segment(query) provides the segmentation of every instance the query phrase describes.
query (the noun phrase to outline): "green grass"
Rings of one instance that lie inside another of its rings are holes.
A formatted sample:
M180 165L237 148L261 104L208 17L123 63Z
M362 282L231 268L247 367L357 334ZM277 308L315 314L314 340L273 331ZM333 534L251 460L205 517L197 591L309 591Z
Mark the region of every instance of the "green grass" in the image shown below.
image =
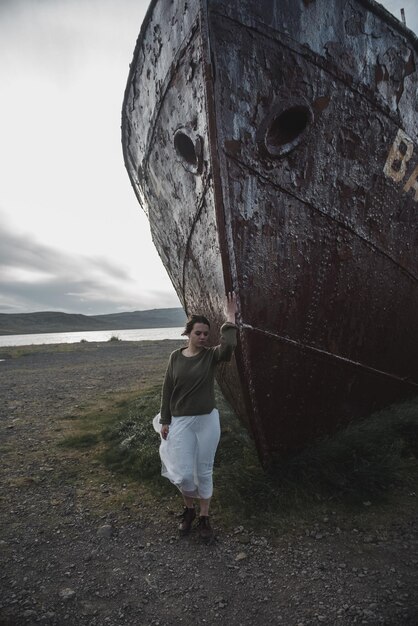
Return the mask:
M98 443L99 439L98 435L90 432L81 434L71 435L62 440L58 445L69 448L86 449L93 447Z
M218 391L217 402L221 413L222 435L215 463L214 480L215 488L214 509L221 513L225 524L236 525L237 518L247 525L254 524L277 528L287 517L300 518L317 510L341 506L355 510L366 501L384 504L403 490L413 490L418 476L418 398L392 406L346 428L335 435L314 443L296 456L277 465L274 472L266 473L260 466L254 444ZM151 421L158 411L160 402L160 385L146 389L138 395L121 399L114 407L88 413L81 420L77 433L69 435L63 443L68 446L85 449L96 446L100 460L109 470L138 482L159 498L173 493L174 487L160 476L159 439L152 427Z
M66 416L68 434L60 441L58 445L65 448L84 449L99 447L103 447L103 442L105 438L105 434L110 428L115 426L118 418L123 419L127 414L128 408L133 401L132 399L136 394L132 392L129 394L114 394L111 400L108 398L103 402L93 406L79 406L79 414L71 413Z
M145 391L136 399L127 404L123 419L117 419L114 424L102 431L102 436L107 445L102 457L106 466L113 471L121 472L139 481L144 480L154 479L160 475L160 462L158 452L159 438L152 427L151 420L159 412L161 386L159 385Z
M220 501L226 515L231 518L235 510L241 510L247 519L257 514L257 522L272 525L275 519L291 514L303 515L306 510L339 505L356 509L365 502L384 503L400 489L404 489L414 485L418 476L417 450L418 438L418 399L375 414L366 420L349 426L335 435L312 444L299 454L278 464L273 472L266 474L259 466L251 441L241 434L228 427L224 433L215 475Z

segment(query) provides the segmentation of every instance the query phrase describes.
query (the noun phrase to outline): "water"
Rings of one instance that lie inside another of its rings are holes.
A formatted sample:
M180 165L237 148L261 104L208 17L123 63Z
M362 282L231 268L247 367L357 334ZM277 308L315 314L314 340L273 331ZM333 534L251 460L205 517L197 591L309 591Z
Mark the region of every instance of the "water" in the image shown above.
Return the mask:
M76 343L85 340L89 342L106 342L112 337L117 337L121 340L126 341L136 341L153 340L174 339L172 340L184 339L181 335L183 327L175 327L173 328L124 329L122 330L82 331L61 333L49 333L0 336L0 347L13 346L50 344L71 343Z

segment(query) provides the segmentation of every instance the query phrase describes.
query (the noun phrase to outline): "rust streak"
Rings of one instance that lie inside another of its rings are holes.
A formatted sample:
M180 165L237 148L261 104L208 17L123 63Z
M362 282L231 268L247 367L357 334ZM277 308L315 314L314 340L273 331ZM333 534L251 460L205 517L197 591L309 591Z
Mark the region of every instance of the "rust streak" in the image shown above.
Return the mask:
M186 264L188 259L188 255L190 247L190 243L197 223L200 216L203 208L205 204L206 195L209 185L209 178L206 178L202 193L202 197L195 215L193 221L187 240L185 247L185 251L183 263L182 276L182 280L183 302L186 302L185 294L186 272Z

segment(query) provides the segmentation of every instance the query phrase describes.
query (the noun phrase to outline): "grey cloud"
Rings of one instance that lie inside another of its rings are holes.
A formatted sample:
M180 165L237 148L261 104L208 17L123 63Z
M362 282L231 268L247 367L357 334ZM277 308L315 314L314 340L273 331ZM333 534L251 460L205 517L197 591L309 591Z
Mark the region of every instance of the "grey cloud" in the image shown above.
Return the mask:
M103 258L74 257L39 243L24 236L13 233L2 224L0 235L0 313L22 312L41 310L57 310L68 312L92 314L170 306L178 306L178 302L171 294L154 292L140 292L140 286L134 284L129 275L124 269L113 265ZM28 278L14 281L9 278L16 271L45 273L45 278L37 278L34 282Z
M112 265L107 260L100 257L73 257L56 249L37 242L25 236L12 233L3 224L0 236L0 270L5 267L12 267L48 273L59 272L61 276L65 276L69 278L75 274L81 276L87 271L98 270L109 277L124 281L130 281L130 276L123 268Z
M91 268L95 267L101 271L112 277L116 279L125 281L130 279L129 273L125 269L113 265L106 259L102 257L90 257L89 260L90 266Z
M64 81L93 55L94 60L115 41L120 45L112 46L113 53L129 61L140 26L148 4L148 0L41 0L0 0L0 51L3 61L6 57L10 64L20 66L35 66L38 73L44 73L59 82Z

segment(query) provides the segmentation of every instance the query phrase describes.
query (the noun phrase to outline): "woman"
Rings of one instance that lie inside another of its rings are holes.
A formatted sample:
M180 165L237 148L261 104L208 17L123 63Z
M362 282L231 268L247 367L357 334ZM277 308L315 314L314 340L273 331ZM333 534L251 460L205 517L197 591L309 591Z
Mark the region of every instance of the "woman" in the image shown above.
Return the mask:
M228 294L226 301L226 323L222 325L220 346L207 347L210 328L210 324L206 317L194 315L188 321L183 335L188 337L188 347L176 350L170 356L163 386L159 419L161 438L160 454L162 462L162 475L170 479L181 491L184 501L184 509L179 529L180 534L185 535L190 531L196 515L193 499L198 498L200 502L200 514L198 524L201 539L209 543L213 538L213 532L209 520L209 507L213 489L213 463L220 436L219 412L215 407L214 382L215 370L218 363L230 360L236 344L236 294Z

